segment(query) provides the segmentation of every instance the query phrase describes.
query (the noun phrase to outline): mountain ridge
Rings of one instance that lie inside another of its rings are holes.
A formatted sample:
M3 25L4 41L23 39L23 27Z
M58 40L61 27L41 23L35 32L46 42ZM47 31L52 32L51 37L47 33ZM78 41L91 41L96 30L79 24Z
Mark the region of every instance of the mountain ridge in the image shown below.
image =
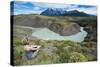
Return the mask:
M87 14L87 13L76 10L72 10L68 11L66 9L60 8L49 8L47 9L41 13L40 14L40 15L53 16L90 16L90 14Z

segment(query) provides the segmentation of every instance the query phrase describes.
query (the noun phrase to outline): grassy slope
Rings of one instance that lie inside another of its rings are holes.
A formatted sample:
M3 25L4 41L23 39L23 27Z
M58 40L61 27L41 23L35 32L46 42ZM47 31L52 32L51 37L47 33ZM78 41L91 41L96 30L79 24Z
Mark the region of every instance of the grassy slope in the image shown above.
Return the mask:
M34 58L30 60L27 60L27 62L24 58L23 60L23 48L19 46L21 46L24 44L21 42L21 38L24 37L25 34L31 34L32 30L29 26L29 28L21 27L19 27L15 28L14 33L15 33L14 40L14 65L21 65L36 64L44 64L59 63L75 62L77 62L92 61L97 60L96 51L97 53L96 49L97 50L96 37L93 37L97 35L96 31L97 27L96 29L96 17L57 17L59 18L55 17L53 17L51 18L55 20L57 18L58 20L62 18L64 20L62 21L69 22L74 22L79 24L84 27L85 27L86 31L89 33L87 37L84 42L80 43L78 43L70 41L49 41L34 39L34 37L32 42L34 42L34 43L42 46L37 56ZM42 16L42 18L48 19L49 18L50 20L51 16L50 18L45 16ZM92 36L92 40L91 38ZM94 31L96 32L93 32ZM90 33L91 32L93 33Z
M12 17L14 17L14 21L15 25L18 24L20 25L20 22L22 24L27 24L28 21L28 23L31 22L31 26L33 22L34 23L40 21L41 23L45 23L45 24L49 22L47 21L50 21L56 23L62 24L65 25L65 24L69 26L69 24L73 23L71 21L67 21L71 19L71 17L67 17L59 16L60 17L56 16L52 17L48 16L44 16L35 14L27 14L25 15L16 15ZM25 22L26 22L27 23L25 23Z

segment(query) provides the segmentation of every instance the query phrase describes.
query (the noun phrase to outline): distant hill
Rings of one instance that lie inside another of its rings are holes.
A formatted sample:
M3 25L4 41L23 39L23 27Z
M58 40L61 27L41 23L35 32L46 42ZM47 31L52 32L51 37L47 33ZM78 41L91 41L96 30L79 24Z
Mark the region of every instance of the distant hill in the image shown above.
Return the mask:
M45 28L45 27L53 31L54 32L58 33L63 36L67 36L75 34L79 32L80 32L80 25L79 25L76 23L65 20L68 18L66 17L61 16L63 17L53 17L47 16L37 15L31 14L27 14L25 15L18 15L12 16L12 17L14 21L14 25L26 26L36 28ZM67 19L72 19L70 17Z
M47 9L40 14L40 15L53 16L90 16L90 15L83 12L77 11L79 10L66 11L65 9L59 8L49 8Z
M87 26L87 24L91 26L93 25L95 28L96 26L95 25L97 25L93 22L96 22L96 18L97 17L93 16L79 17L81 16L77 17L67 16L58 16L60 17L56 16L47 16L36 14L22 14L20 15L14 15L10 16L14 19L13 20L14 25L25 26L36 28L45 28L45 27L56 33L61 34L59 35L66 36L73 35L79 32L80 32L80 26ZM91 25L90 23L91 21Z

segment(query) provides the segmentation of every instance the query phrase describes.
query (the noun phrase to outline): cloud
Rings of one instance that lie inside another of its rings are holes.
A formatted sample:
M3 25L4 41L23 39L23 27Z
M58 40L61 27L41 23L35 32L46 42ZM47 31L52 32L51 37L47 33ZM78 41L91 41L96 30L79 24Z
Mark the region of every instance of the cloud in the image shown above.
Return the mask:
M34 7L34 10L40 10L40 8L38 7Z
M35 2L30 2L18 1L14 1L14 14L22 14L20 13L24 14L28 13L26 14L33 13L39 13L39 14L43 11L48 8L63 8L67 10L68 11L73 10L77 10L82 11L89 14L97 15L97 7L96 6L86 5L82 5L68 4L61 4L49 3L37 2L39 3Z
M89 8L81 8L77 10L82 11L89 14L96 15L97 15L97 7L93 7Z
M17 1L13 1L15 2L10 6L13 6L13 13L14 15L19 14L24 14L37 13L41 13L41 8L33 5L31 2L27 2L19 1L21 2Z
M88 14L97 15L97 7L86 7L88 8L84 7L86 8L82 7L82 8L77 7L75 8L69 8L68 11L75 10L76 10L87 13Z
M37 11L31 10L20 10L16 9L18 10L14 10L14 15L23 14L34 14L32 13L38 14L42 12L38 10Z
M76 8L71 8L67 9L67 11L76 10L81 11L79 12L84 12L88 14L97 15L97 7L80 7L82 8L78 7L74 7Z
M40 4L40 2L38 3L37 2L33 3L35 6L48 8L68 8L77 7L77 5L75 5L69 4L71 5L67 4L61 4L49 3L45 3L41 2Z
M38 7L52 8L64 8L68 11L73 10L78 10L89 14L96 15L97 15L97 7L96 6L88 5L82 5L68 4L61 4L47 3L31 3Z

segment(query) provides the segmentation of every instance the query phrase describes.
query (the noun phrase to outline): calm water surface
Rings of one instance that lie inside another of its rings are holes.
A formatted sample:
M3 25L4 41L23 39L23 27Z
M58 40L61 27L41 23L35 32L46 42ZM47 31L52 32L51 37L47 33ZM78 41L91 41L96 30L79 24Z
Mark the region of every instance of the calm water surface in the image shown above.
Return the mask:
M62 36L57 33L56 33L52 31L47 28L42 28L35 31L35 33L33 30L32 36L36 37L40 39L47 40L69 40L77 42L82 42L87 35L87 33L84 29L82 26L80 29L82 31L74 35L68 36Z

